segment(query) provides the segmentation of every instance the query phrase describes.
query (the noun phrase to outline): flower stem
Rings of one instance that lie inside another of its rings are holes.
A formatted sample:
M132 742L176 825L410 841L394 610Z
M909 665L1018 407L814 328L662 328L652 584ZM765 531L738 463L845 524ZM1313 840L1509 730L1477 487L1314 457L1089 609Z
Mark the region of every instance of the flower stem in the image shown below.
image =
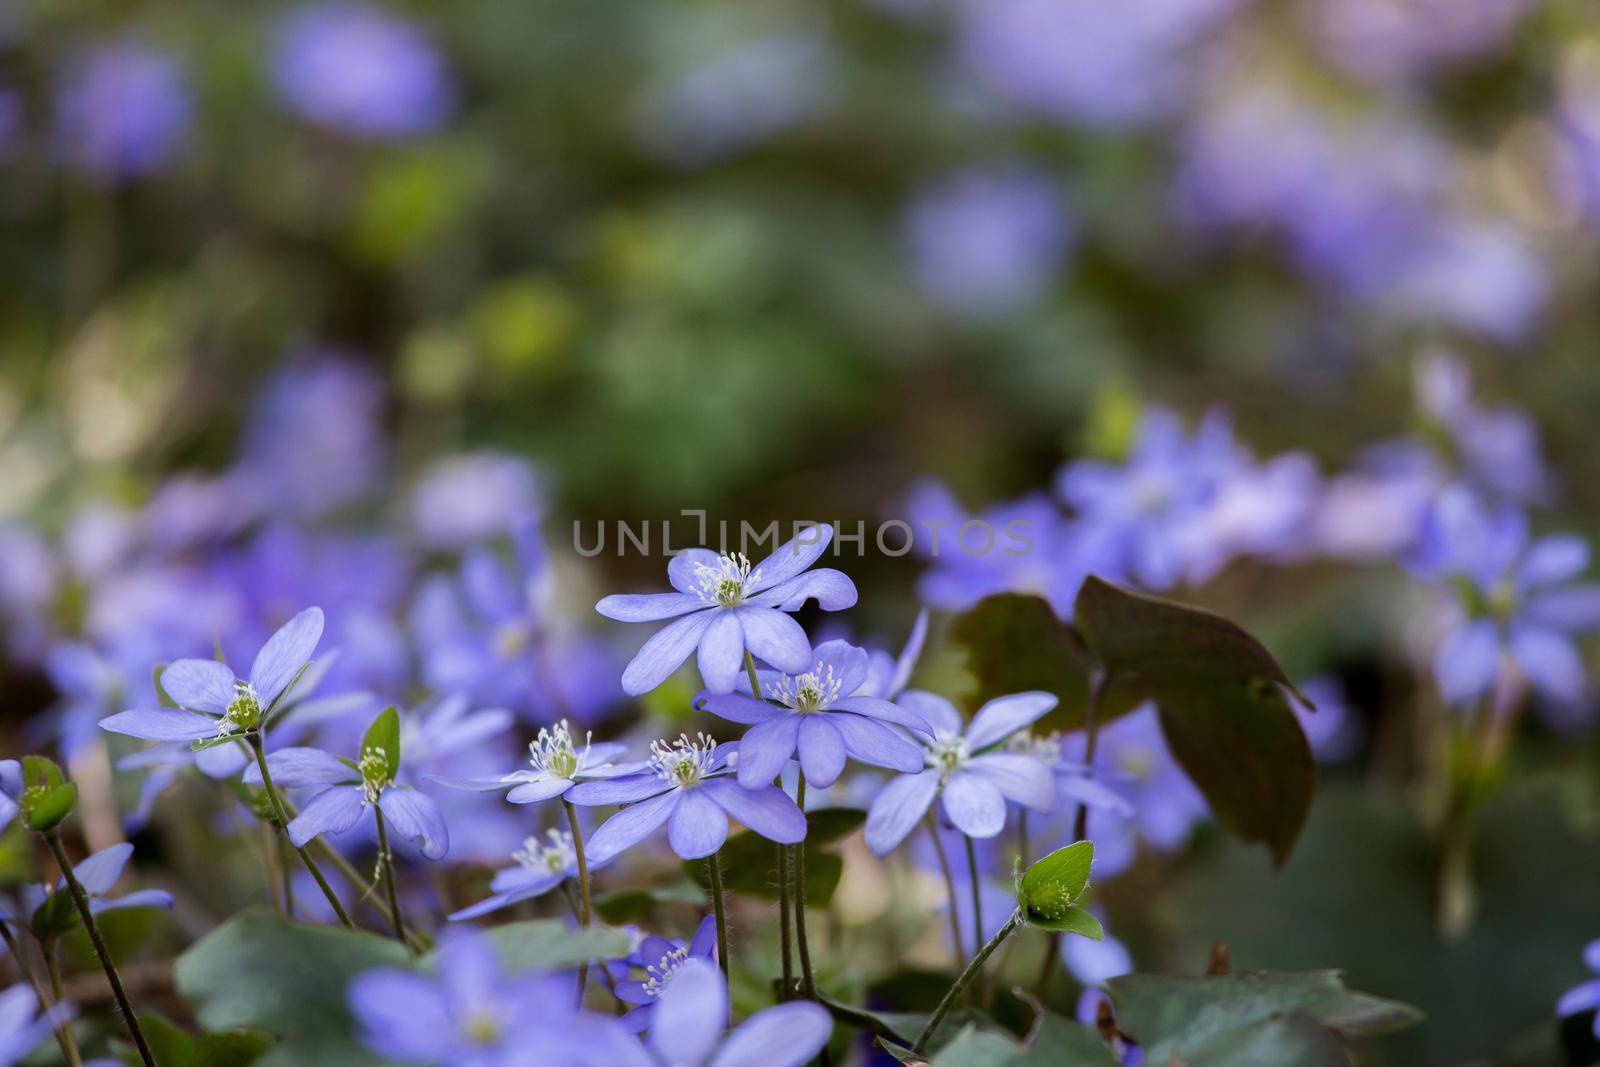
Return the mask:
M810 957L806 921L805 870L804 841L793 846L795 930L800 962L803 987L807 999L815 1001L817 996L814 974ZM802 770L797 781L796 802L803 815L806 786L805 776Z
M791 942L791 921L792 915L791 898L790 845L777 845L782 978L780 1001L790 1000L794 990L793 964Z
M381 807L374 802L373 809L375 815L378 843L378 857L379 867L389 905L391 919L396 939L410 951L411 947L407 937L397 893L394 875L392 854L389 845L385 819Z
M1015 912L991 939L981 948L944 996L929 1019L913 1046L913 1053L921 1054L956 1000L981 969L987 959L1022 922L1021 910Z
M930 809L927 819L928 829L933 842L946 889L948 904L948 912L952 938L952 949L957 970L964 967L965 961L956 903L956 892L954 878L938 828L935 813Z
M53 1001L48 997L44 988L22 954L21 947L4 921L0 921L0 935L20 974L33 988L42 1011L46 1010L54 1003L59 1003L59 996ZM53 1031L64 1057L73 1065L78 1063L75 1041L70 1028L70 1021L64 1020Z
M1101 706L1110 677L1109 672L1096 668L1091 679L1085 714L1085 750L1084 763L1091 773L1097 752L1098 730ZM1087 839L1088 804L1081 800L1075 817L1073 841L1081 841Z
M764 700L753 658L747 648L744 653L745 666L752 693L755 699Z
M73 870L57 829L51 829L44 834L58 865L82 921L108 980L124 1022L138 1050L145 1067L155 1067L156 1062L91 911L88 896Z
M52 991L52 1003L58 1005L62 1003L64 998L59 966L54 946L52 942L49 946L43 946L42 952ZM81 1067L82 1063L80 1052L77 1047L70 1020L63 1020L56 1031L57 1037L70 1067Z
M713 852L707 859L709 881L716 927L718 964L725 977L729 974L729 953L725 902L719 853Z
M263 744L259 734L250 734L250 740L263 781L263 786L283 831L287 836L290 819L286 812L283 801L273 784ZM314 860L304 848L295 846L300 859L319 886L342 925L350 930L355 928L349 916Z
M963 835L965 848L973 913L972 919L975 951L983 942L983 928L981 897L981 883L974 842L971 837Z
M581 827L573 804L563 796L563 803L573 844L577 867L581 908L579 919L580 927L586 931L592 924L592 903L590 879L583 842ZM578 976L578 1002L581 1008L585 995L590 961L586 958L580 966Z

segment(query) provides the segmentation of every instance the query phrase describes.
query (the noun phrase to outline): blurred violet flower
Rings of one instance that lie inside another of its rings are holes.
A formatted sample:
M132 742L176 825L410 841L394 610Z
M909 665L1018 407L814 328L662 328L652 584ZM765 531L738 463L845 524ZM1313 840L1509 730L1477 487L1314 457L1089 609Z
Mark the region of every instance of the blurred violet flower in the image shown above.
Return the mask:
M167 666L161 673L161 687L179 707L129 710L101 720L101 727L111 732L158 741L197 741L240 737L260 729L284 695L309 664L324 627L321 609L314 607L302 611L274 633L257 654L248 680L239 680L226 665L213 660L181 659Z
M55 111L57 143L64 163L104 183L146 176L162 168L174 157L190 125L193 107L188 88L175 62L164 52L130 39L100 44L77 56L62 76Z
M1525 516L1515 506L1491 506L1460 486L1443 491L1427 517L1411 564L1419 577L1449 583L1454 606L1434 658L1434 676L1445 702L1459 706L1483 696L1493 687L1508 664L1514 667L1541 693L1559 703L1572 706L1582 698L1586 672L1571 635L1600 627L1600 584L1575 582L1589 564L1589 545L1581 538L1563 534L1531 539Z
M670 81L651 90L638 107L636 124L642 140L660 155L685 166L700 166L726 159L803 122L828 100L836 62L828 42L812 33L779 33L733 45Z
M957 7L958 60L962 69L979 85L1021 112L1067 124L1113 128L1146 123L1169 114L1182 100L1191 79L1190 45L1203 39L1211 28L1238 6L1237 0L1136 0L1113 7L1090 0L962 0Z
M843 641L828 641L817 647L807 670L799 675L757 671L763 694L760 699L748 693L749 681L742 679L744 691L721 694L702 693L694 700L697 707L734 722L751 725L739 742L738 782L750 790L771 783L796 753L807 782L826 789L842 774L847 754L862 762L903 772L919 771L924 765L923 748L892 727L899 726L931 735L931 728L916 715L882 698L860 694L868 673L868 653Z
M935 301L960 312L984 318L1012 311L1044 295L1057 278L1072 236L1072 222L1059 186L1042 172L1016 167L985 167L960 171L921 191L906 211L903 228L913 270L920 287Z
M857 691L858 695L881 698L892 702L908 685L926 640L928 625L928 612L924 608L918 614L906 643L898 657L876 648L868 650L868 664L866 680Z
M786 673L800 674L810 666L812 650L803 629L785 613L798 610L806 600L815 598L824 611L837 611L853 606L857 596L854 584L842 572L830 568L808 571L829 545L833 531L830 525L814 525L777 548L765 561L753 567L742 553L717 555L705 549L688 549L673 557L667 569L674 593L607 596L595 608L606 617L627 622L675 620L648 639L622 674L623 690L634 697L651 691L668 678L692 651L698 649L698 666L707 689L714 693L730 693L743 669L744 650Z
M1094 770L1096 777L1116 783L1116 792L1132 804L1132 814L1126 817L1109 808L1096 812L1092 825L1097 846L1096 862L1102 878L1132 859L1133 833L1161 852L1170 853L1186 843L1196 823L1209 817L1209 808L1201 794L1170 753L1153 705L1146 705L1100 728ZM1082 760L1083 736L1079 734L1062 740L1066 760ZM1102 839L1107 843L1102 856Z
M58 1003L48 1012L40 1015L37 996L29 984L19 983L0 992L0 1067L13 1067L27 1059L34 1050L38 1048L58 1025L72 1017L73 1009L71 1003Z
M109 911L137 908L172 909L174 901L172 894L160 889L135 890L118 897L110 896L133 854L134 846L128 843L120 843L94 853L73 866L73 872L89 898L91 914L97 915ZM0 920L7 920L16 925L25 925L47 898L46 889L34 883L22 887L19 894L20 910L10 915L0 914ZM58 877L51 892L58 893L66 891L65 877Z
M48 639L48 606L58 587L59 569L49 547L37 531L21 522L0 520L0 617L4 622L4 641L7 651L14 657L25 662L34 662L42 655Z
M420 475L410 495L410 519L419 541L428 548L458 550L515 533L526 524L536 522L543 509L542 493L532 468L523 460L488 451L448 457L432 462Z
M727 836L730 815L761 836L781 844L795 844L806 836L806 819L792 799L774 785L747 790L732 777L731 763L738 744L717 745L711 737L701 733L694 741L682 734L675 744L653 741L649 772L603 781L584 782L575 786L566 794L574 804L592 805L628 804L604 823L588 842L588 853L601 858L611 858L633 846L666 822L672 850L684 859L704 858L719 850Z
M1055 778L1057 812L1072 815L1078 805L1110 812L1121 817L1131 816L1134 810L1132 804L1119 792L1104 781L1121 777L1103 768L1096 768L1064 757L1060 734L1035 735L1027 731L1018 731L1005 742L1005 751L1032 757L1048 767Z
M535 740L529 744L529 766L497 777L465 779L435 776L433 780L453 789L484 792L505 790L507 801L517 804L532 804L567 795L579 782L602 781L639 773L649 766L648 761L613 762L626 753L628 745L618 742L590 743L587 738L581 747L575 744L567 720L562 720L552 728L541 728Z
M628 978L617 982L615 994L620 1001L635 1006L622 1017L622 1024L635 1033L642 1033L650 1027L658 1002L669 987L679 969L689 960L700 960L714 965L717 945L715 915L708 915L700 922L689 942L677 942L655 935L645 936L626 962L645 971L643 979Z
M827 1042L833 1028L831 1018L823 1007L810 1002L791 1002L760 1010L724 1036L729 1014L729 997L725 978L712 963L694 958L680 963L655 1007L647 1040L610 1041L599 1051L608 1067L798 1067L809 1062Z
M1298 688L1315 706L1315 712L1298 705L1294 708L1315 757L1322 763L1341 763L1355 755L1361 744L1360 725L1348 703L1344 689L1336 679L1329 677L1316 677L1299 684Z
M1504 43L1524 14L1534 6L1534 0L1410 0L1401 4L1388 0L1345 0L1339 3L1311 3L1303 5L1314 38L1325 55L1345 71L1361 79L1392 87L1402 87L1461 61L1472 59Z
M341 352L320 352L302 357L276 372L254 402L239 470L251 485L257 505L267 514L317 518L367 497L374 490L386 466L387 452L382 423L384 392L382 379L374 370Z
M351 980L346 996L366 1047L383 1058L401 1063L424 1065L448 1064L454 1067L532 1067L536 1062L599 1066L589 1053L601 1028L615 1028L616 1022L572 1010L576 986L569 974L507 974L493 939L481 933L456 930L443 935L438 949L436 974L423 974L413 969L383 968L364 972Z
M456 106L456 92L442 55L422 29L378 6L335 1L302 8L287 17L280 30L273 61L273 82L284 105L302 118L354 137L382 140L408 138L432 132L445 124Z
M990 594L1005 592L1034 593L1046 598L1061 617L1070 617L1078 590L1087 573L1112 574L1109 558L1097 558L1079 526L1069 522L1049 499L1040 493L991 507L980 513L968 513L949 490L937 481L923 480L913 487L906 504L907 519L914 531L913 547L931 563L917 584L920 597L930 605L952 611L966 610Z
M1585 981L1564 993L1556 1005L1555 1014L1559 1020L1571 1016L1600 1009L1600 976ZM1587 969L1600 975L1600 940L1593 940L1585 948L1583 954L1584 965ZM1595 1038L1600 1039L1600 1014L1596 1014L1593 1030Z
M517 865L500 869L490 881L491 896L478 903L452 913L449 921L467 921L541 895L556 887L563 881L578 876L577 856L572 835L567 831L549 829L546 842L530 835L512 856ZM591 870L602 865L608 857L586 857Z
M75 642L64 642L54 646L46 656L45 672L58 696L58 703L44 715L58 741L61 758L69 764L82 755L97 738L99 722L123 701L124 671L89 645Z
M13 759L0 760L0 833L5 830L18 813L20 798L25 786L24 778L20 761Z
M1133 973L1132 955L1121 941L1108 933L1102 941L1065 934L1059 934L1062 964L1082 986L1093 988L1101 987L1110 979ZM1093 1025L1093 1016L1085 1020L1080 1013L1080 1021ZM1091 909L1103 921L1105 916L1097 909Z
M1528 415L1511 407L1487 408L1475 400L1470 372L1461 358L1436 349L1423 355L1413 366L1413 390L1417 406L1429 424L1449 440L1463 479L1491 494L1529 501L1546 499L1553 479L1541 454L1537 427Z
M974 838L994 838L1005 826L1007 800L1041 813L1049 813L1055 805L1055 785L1050 769L1031 755L1005 751L1002 746L1013 734L1030 726L1057 704L1056 697L1044 692L1027 692L995 698L982 706L964 729L960 714L947 699L925 691L908 690L898 699L901 706L924 719L933 729L932 740L922 740L926 769L894 778L880 792L869 809L865 831L866 844L879 857L895 849L929 809L936 796L941 797L944 814L962 833Z

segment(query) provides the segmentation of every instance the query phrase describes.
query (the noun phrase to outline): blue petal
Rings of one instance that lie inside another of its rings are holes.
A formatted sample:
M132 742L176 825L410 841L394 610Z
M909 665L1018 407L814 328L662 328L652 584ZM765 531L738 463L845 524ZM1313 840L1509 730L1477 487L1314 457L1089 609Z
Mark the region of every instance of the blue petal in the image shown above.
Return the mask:
M596 606L597 612L608 618L624 622L641 622L658 621L677 617L708 606L699 597L684 593L662 593L658 594L614 595L603 598Z
M798 1067L811 1061L828 1041L833 1029L833 1023L827 1011L818 1005L809 1003L789 1003L763 1009L738 1026L724 1041L707 1067Z
M796 747L801 715L789 713L754 726L747 731L739 743L738 781L748 789L769 784L783 769Z
M391 786L383 791L377 803L395 834L414 845L428 860L439 860L447 854L449 845L448 829L442 813L432 799L416 790L399 786Z
M970 837L989 838L997 835L1005 827L1006 801L998 788L986 779L969 771L956 771L945 784L942 799L944 812L958 829Z
M747 789L733 779L719 778L704 782L699 788L726 812L751 830L772 841L783 844L794 844L804 839L807 828L805 817L792 799L776 786L770 785L755 789Z
M969 747L975 751L997 743L1033 723L1057 705L1057 698L1053 695L1039 690L994 698L979 708L965 734Z
M832 525L820 524L804 529L779 547L765 560L753 568L747 588L749 592L756 593L773 588L808 569L823 553L832 539Z
M213 660L197 659L180 659L170 664L161 671L159 681L161 688L173 702L185 708L218 715L224 713L235 695L235 674L226 665Z
M707 689L714 693L732 692L736 680L743 671L744 634L736 612L720 609L711 612L712 619L699 639L697 664Z
M657 687L678 668L700 641L701 636L712 620L713 611L703 610L675 620L650 637L626 667L622 676L622 686L625 692L633 696L643 695Z
M270 707L303 667L310 661L323 632L324 618L320 608L313 607L300 612L272 635L257 655L250 672L250 681L263 707Z
M310 840L324 833L338 834L349 830L359 820L365 807L362 788L353 786L334 786L315 796L289 825L288 830L291 841L297 847L304 847Z
M700 1065L704 1063L722 1034L728 1018L728 992L722 975L713 965L701 960L688 960L679 966L657 1005L656 1016L652 1022L648 1043L662 1064Z
M901 843L924 815L938 790L939 774L930 770L901 776L888 782L871 804L865 828L865 839L871 851L880 857L890 852Z
M169 708L128 710L100 720L100 726L107 731L150 740L165 741L188 741L214 736L218 728L217 720L198 713Z
M680 858L687 860L702 858L716 852L726 840L729 827L727 815L721 807L698 788L684 789L669 821L669 843Z
M830 786L837 780L844 767L846 756L843 738L825 714L796 716L801 720L796 748L802 771L807 781L823 788Z
M1499 674L1501 663L1499 636L1495 625L1491 620L1481 619L1470 623L1447 637L1436 652L1433 665L1436 681L1447 704L1458 705L1475 699L1487 691Z
M672 790L619 811L604 823L589 841L589 851L597 862L617 856L642 840L666 821L678 802L681 790Z

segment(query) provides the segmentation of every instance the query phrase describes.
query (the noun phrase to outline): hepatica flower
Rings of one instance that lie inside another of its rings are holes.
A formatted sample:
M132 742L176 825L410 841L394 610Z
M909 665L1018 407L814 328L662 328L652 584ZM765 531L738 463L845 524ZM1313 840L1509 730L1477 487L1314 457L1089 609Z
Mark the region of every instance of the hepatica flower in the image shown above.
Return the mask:
M671 848L683 859L703 858L717 851L726 839L730 815L760 835L778 843L795 844L805 838L806 820L794 802L780 789L770 784L747 790L733 778L731 763L737 744L719 744L703 733L693 740L682 734L676 743L653 741L649 772L603 781L577 784L567 795L574 803L589 805L630 804L605 822L589 842L589 854L603 859L613 857L640 841L666 822Z
M462 921L476 918L516 903L543 895L566 879L577 875L577 860L573 837L569 832L550 828L544 841L536 836L529 836L512 856L516 864L498 871L491 882L492 895L485 900L449 915L450 921ZM591 860L591 867L598 865L599 860Z
M0 832L4 831L19 812L19 799L25 787L21 764L17 759L0 760Z
M705 549L688 549L671 560L667 572L675 593L607 596L596 605L599 613L625 623L674 620L648 640L625 669L621 680L626 693L639 696L657 687L696 649L704 685L713 693L731 693L743 668L744 650L782 671L798 674L809 668L811 648L802 627L785 613L797 610L808 599L815 598L824 610L842 610L855 604L857 594L851 579L835 569L808 570L831 542L832 527L820 524L800 533L755 567L742 553L717 555Z
M575 989L570 977L551 974L505 974L494 942L484 934L455 931L441 939L436 977L408 969L382 968L360 973L349 985L346 997L367 1048L385 1059L408 1064L495 1067L541 1062L555 1064L590 1063L585 1047L594 1044L590 1028L605 1022L571 1010Z
M311 747L288 747L272 753L267 760L275 787L319 789L287 829L294 846L302 847L317 836L327 833L339 834L350 830L368 809L375 806L400 838L411 841L428 860L439 860L448 852L449 838L445 821L433 799L394 780L399 767L399 740L395 739L393 752L371 745L371 733L355 763ZM259 768L253 765L245 769L244 782L253 785L263 784Z
M797 675L757 672L765 700L741 692L699 695L696 705L732 721L752 725L739 744L738 783L750 790L770 783L796 753L808 783L825 788L832 785L842 772L847 754L863 762L909 773L923 767L923 749L887 723L931 733L930 727L917 716L882 698L859 694L868 679L868 653L843 641L829 641L817 648L805 672Z
M930 693L914 690L902 694L901 704L926 719L934 731L932 739L923 741L925 768L917 773L902 775L887 784L870 806L865 831L866 842L879 857L893 850L916 825L938 796L948 820L970 838L995 837L1004 826L1008 799L1040 813L1048 813L1055 803L1055 785L1050 768L1030 754L1003 751L1003 743L1013 734L1029 726L1057 705L1054 695L1034 691L995 698L981 707L963 733L960 714L948 700Z
M161 687L179 707L127 710L102 720L100 724L107 731L158 741L220 742L257 733L276 709L280 699L308 664L323 631L323 611L314 607L302 611L272 635L256 656L248 679L241 680L224 664L212 660L184 659L173 662L161 673Z
M581 747L575 744L567 721L563 720L552 728L541 728L535 741L529 744L529 766L495 778L465 779L434 776L433 780L452 788L476 791L506 790L506 799L516 804L531 804L566 795L580 782L605 780L640 773L650 766L648 761L612 762L626 752L627 745L619 742L592 744L587 738Z
M0 992L0 1067L8 1067L20 1063L42 1043L55 1026L70 1015L70 1007L59 1003L52 1012L38 1014L39 1005L35 992L26 984L20 983Z
M701 922L688 942L678 942L655 935L645 936L626 962L643 970L644 977L616 982L617 999L636 1006L621 1018L623 1023L636 1033L648 1029L654 1017L656 1006L680 969L692 959L713 963L717 948L715 917L709 914Z
M1560 999L1556 1008L1556 1017L1561 1018L1600 1009L1600 977L1594 977L1569 990ZM1600 975L1600 939L1587 944L1583 954L1585 966ZM1600 1014L1596 1014L1593 1027L1595 1037L1600 1040Z
M171 910L174 900L169 892L157 889L136 890L115 898L109 895L119 881L134 850L133 844L120 843L94 853L72 867L74 874L90 899L90 913L97 915L107 911L150 907ZM20 893L20 914L6 914L0 910L0 919L18 924L25 924L48 897L43 887L31 884L23 887ZM65 877L58 877L51 892L60 893L66 890Z
M724 1036L729 1000L725 977L710 963L700 959L689 959L675 969L655 1008L648 1038L644 1042L613 1040L600 1051L601 1061L613 1067L800 1067L816 1055L830 1037L833 1025L825 1009L810 1002L792 1002L761 1010Z
M1589 547L1582 538L1559 534L1531 540L1525 516L1513 506L1490 508L1464 489L1452 488L1442 493L1426 519L1414 564L1421 575L1452 583L1456 610L1449 630L1435 653L1434 673L1442 695L1451 704L1466 704L1491 690L1506 663L1514 665L1538 691L1568 706L1581 700L1585 670L1571 635L1600 626L1600 585L1574 581L1589 565Z
M56 102L56 132L62 157L68 165L103 182L115 182L150 174L164 167L178 151L191 122L193 105L185 79L171 56L131 39L102 43L77 58L65 75Z

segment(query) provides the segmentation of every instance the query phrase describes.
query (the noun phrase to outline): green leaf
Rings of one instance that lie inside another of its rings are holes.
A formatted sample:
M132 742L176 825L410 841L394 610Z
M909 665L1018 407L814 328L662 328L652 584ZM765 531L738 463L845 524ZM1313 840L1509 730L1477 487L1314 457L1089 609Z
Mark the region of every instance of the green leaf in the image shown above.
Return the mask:
M1338 971L1184 976L1137 974L1112 979L1107 983L1116 1006L1119 1025L1144 1046L1147 1062L1166 1063L1175 1059L1191 1067L1251 1067L1292 1063L1300 1067L1347 1067L1351 1062L1340 1039L1386 1034L1419 1023L1422 1013L1407 1005L1346 989Z
M160 1014L152 1012L139 1012L138 1017L143 1031L156 1061L163 1067L201 1067L195 1039L191 1035ZM130 1040L120 1038L117 1045L129 1051L128 1061L135 1064L139 1063L136 1051Z
M887 1039L880 1035L877 1040L879 1046L899 1063L911 1067L925 1067L928 1061L920 1055L912 1052L909 1048Z
M1086 921L1073 906L1081 897L1087 887L1093 862L1094 847L1091 841L1079 841L1056 850L1031 864L1017 885L1018 901L1025 919L1031 924L1054 930L1069 930L1102 940L1104 934L1091 916Z
M1265 842L1278 866L1287 859L1309 813L1315 782L1314 761L1302 729L1284 694L1298 692L1268 651L1242 628L1212 613L1123 589L1091 576L1084 583L1076 600L1075 621L1088 649L1111 678L1111 692L1131 692L1158 704L1162 728L1175 758L1202 792L1221 822L1247 841Z
M508 973L555 969L579 964L590 960L615 958L627 955L632 943L630 935L624 931L599 928L573 929L560 920L542 919L507 924L490 929L487 934L497 945ZM424 957L424 966L433 966L435 955Z
M824 993L819 992L818 1000L829 1012L838 1023L881 1037L897 1038L908 1044L914 1041L926 1023L928 1015L921 1013L871 1011L836 1000ZM774 984L775 989L781 986L781 979Z
M31 831L43 833L53 829L74 809L77 799L77 787L66 780L60 767L48 758L40 756L27 756L22 759L24 782L24 789L17 801L24 824Z
M1102 925L1096 917L1086 909L1073 906L1067 908L1063 914L1056 918L1029 919L1031 924L1047 931L1071 933L1097 941L1103 941L1105 936Z
M175 965L175 985L206 1030L253 1030L275 1037L278 1042L257 1061L258 1067L292 1067L312 1063L337 1063L344 1067L365 1067L381 1062L356 1042L354 1025L346 1006L346 986L355 975L376 967L406 967L409 961L407 951L395 941L363 932L291 923L263 908L251 908L217 928L181 955Z
M64 889L53 892L36 908L30 920L30 929L34 937L42 942L63 936L71 931L79 922L78 914L70 892Z
M1016 1062L1018 1067L1119 1067L1119 1062L1098 1032L1077 1022L1039 1008L1035 1002L1036 1020L1027 1040L1028 1054Z
M1033 690L1047 691L1058 697L1058 705L1037 723L1035 729L1069 731L1084 727L1092 665L1079 633L1060 619L1046 601L1035 595L1007 593L989 596L954 621L950 631L952 641L966 650L967 668L978 684L972 700L979 704L999 696ZM1114 694L1100 708L1101 723L1132 710L1139 701Z
M623 890L594 899L595 912L604 922L614 925L640 921L648 917L661 905L687 905L701 908L707 901L706 892L695 882L686 880L675 883L643 889Z
M383 752L386 770L385 783L394 781L399 769L401 753L400 724L398 710L391 705L375 719L364 736L360 750L363 757L371 750Z
M930 1062L933 1067L1013 1067L1023 1061L1026 1052L1013 1041L1003 1036L967 1025L947 1044L940 1049Z
M199 1067L253 1067L274 1044L273 1038L267 1034L255 1031L237 1030L202 1034L196 1043Z

